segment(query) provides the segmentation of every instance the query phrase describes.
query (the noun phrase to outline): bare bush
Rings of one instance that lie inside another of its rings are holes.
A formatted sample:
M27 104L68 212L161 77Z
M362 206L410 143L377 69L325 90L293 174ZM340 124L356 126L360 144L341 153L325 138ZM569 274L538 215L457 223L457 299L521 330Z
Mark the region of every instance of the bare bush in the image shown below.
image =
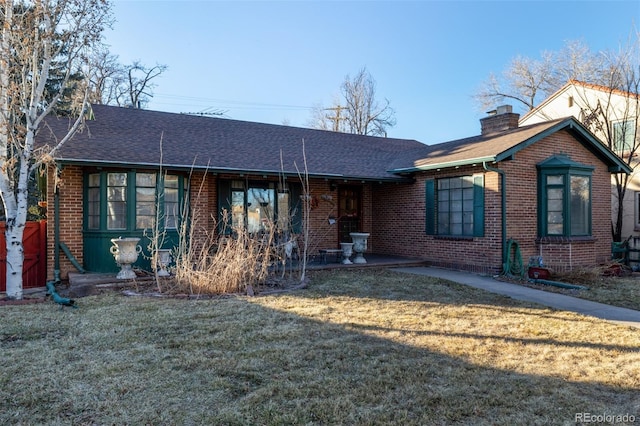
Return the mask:
M181 242L175 254L176 264L174 269L177 291L193 294L216 294L246 292L248 288L264 284L274 271L273 266L280 262L281 251L276 244L275 226L268 224L263 232L251 234L243 227L228 226L229 221L226 213L223 218L223 231L219 234L214 231L205 231L205 237L195 238L196 226L191 226L188 238L185 238L186 232L181 232L180 238Z

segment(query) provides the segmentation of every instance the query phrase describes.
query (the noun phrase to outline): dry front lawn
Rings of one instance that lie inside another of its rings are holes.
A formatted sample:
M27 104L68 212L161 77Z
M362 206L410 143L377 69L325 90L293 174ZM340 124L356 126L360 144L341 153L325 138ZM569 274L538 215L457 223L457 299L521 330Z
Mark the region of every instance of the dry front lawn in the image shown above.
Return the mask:
M488 424L576 424L576 415L633 416L640 422L640 330L519 302L446 281L387 271L353 270L314 272L308 288L289 293L255 297L225 297L200 301L126 297L116 292L79 299L80 309L61 309L50 303L0 308L0 424L222 424L233 425L348 424L363 425Z

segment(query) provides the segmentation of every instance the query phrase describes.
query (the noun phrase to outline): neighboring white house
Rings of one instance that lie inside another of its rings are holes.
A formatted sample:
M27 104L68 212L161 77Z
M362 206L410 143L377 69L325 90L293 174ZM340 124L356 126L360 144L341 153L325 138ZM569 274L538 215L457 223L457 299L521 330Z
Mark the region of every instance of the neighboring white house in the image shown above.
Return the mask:
M634 173L630 176L623 204L623 213L621 235L622 239L640 235L640 169L637 157L640 152L634 152L638 147L638 130L639 98L638 94L617 90L602 86L571 80L566 85L550 96L537 107L522 117L518 123L522 126L572 116L578 119L602 141L634 169ZM614 176L612 176L612 219L615 224L618 211L618 197Z

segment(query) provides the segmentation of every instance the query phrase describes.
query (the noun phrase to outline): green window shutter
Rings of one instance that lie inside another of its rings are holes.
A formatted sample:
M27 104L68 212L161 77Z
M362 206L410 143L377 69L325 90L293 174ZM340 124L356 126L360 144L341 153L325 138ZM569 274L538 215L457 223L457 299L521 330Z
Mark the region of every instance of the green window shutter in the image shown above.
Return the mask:
M473 224L474 228L473 237L483 237L484 235L484 175L474 175L474 213Z
M289 206L291 214L291 227L293 234L300 234L302 230L303 204L301 199L302 191L302 185L299 183L290 183L289 185L290 195Z
M427 179L425 182L425 231L427 235L435 235L435 179Z
M218 180L218 186L217 190L218 200L218 233L225 231L224 227L223 218L224 220L223 211L226 210L227 212L229 222L231 219L231 181L227 180ZM227 234L231 232L230 227L226 227L226 232Z

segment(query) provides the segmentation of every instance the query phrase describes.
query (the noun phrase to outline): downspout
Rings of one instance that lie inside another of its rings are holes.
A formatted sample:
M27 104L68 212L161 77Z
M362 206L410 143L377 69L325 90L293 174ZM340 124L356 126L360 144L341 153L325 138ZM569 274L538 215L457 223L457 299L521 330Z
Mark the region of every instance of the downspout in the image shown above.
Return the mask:
M59 250L60 240L59 231L60 221L59 188L57 184L58 179L60 171L60 167L58 166L55 171L56 175L56 179L54 181L54 279L55 283L60 283L60 261Z
M487 166L486 161L483 161L483 168L485 171L489 171L497 173L501 176L500 182L501 194L501 227L502 239L501 243L502 247L502 255L503 273L509 272L506 269L507 260L508 253L506 253L506 242L507 240L506 235L507 231L506 212L506 175L504 171L500 169Z
M54 283L61 283L60 272L60 250L62 250L75 268L82 274L86 272L64 243L60 241L60 200L59 187L56 185L54 189ZM61 170L59 165L56 170L58 178Z

